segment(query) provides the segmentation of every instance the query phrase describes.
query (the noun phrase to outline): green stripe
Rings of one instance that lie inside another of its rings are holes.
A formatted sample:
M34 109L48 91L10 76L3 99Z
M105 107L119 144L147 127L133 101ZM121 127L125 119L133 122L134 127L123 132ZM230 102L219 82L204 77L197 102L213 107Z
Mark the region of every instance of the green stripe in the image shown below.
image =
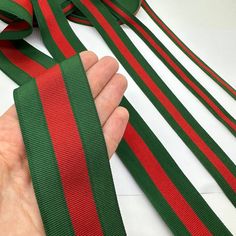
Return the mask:
M137 74L117 48L115 44L113 43L111 38L109 38L104 29L96 20L93 15L88 10L81 2L77 0L72 0L75 4L90 20L99 32L110 48L124 67L129 73L136 83L150 100L157 109L185 143L201 162L218 183L222 189L234 205L236 206L236 196L233 190L206 157L193 142L189 137L176 122L174 118L172 117L144 83L141 77ZM224 152L198 123L172 92L171 91L160 78L153 69L139 52L110 13L106 7L100 2L92 0L93 4L96 5L100 12L105 16L107 20L123 41L129 50L135 57L143 67L153 80L156 84L170 100L185 119L194 129L198 134L205 142L217 155L230 171L236 176L236 167L229 157Z
M75 56L61 63L61 67L63 74L69 97L74 114L82 141L88 167L90 179L98 214L100 219L104 234L108 236L113 235L120 235L118 236L126 235L122 221L117 201L114 187L105 143L102 130L93 99L90 89L82 64L79 57Z
M201 220L214 235L232 235L229 231L210 208L205 201L180 169L167 151L158 139L127 100L123 100L121 105L125 107L129 110L130 116L130 122L135 129L139 134L149 148L168 176L189 204L193 210L198 216ZM157 198L151 191L158 192L155 186L150 187L150 182L152 182L150 178L146 176L147 174L143 168L140 164L138 160L133 160L136 158L127 144L123 140L118 149L118 154L121 154L121 159L127 167L131 172L136 180L147 195L151 201L158 210L163 217L169 217L169 213L165 210L166 206L161 204L164 199ZM169 227L173 229L173 233L177 235L184 235L185 232L179 232L180 229L178 224L179 222L174 223L172 220L168 221L165 220Z
M51 35L47 27L47 24L41 11L37 0L32 0L32 3L34 7L34 12L37 19L37 22L39 26L40 31L42 38L43 41L48 50L53 57L57 58L58 61L63 61L65 58L62 52L60 51Z
M72 226L65 200L62 185L55 155L46 122L35 80L32 80L14 91L14 97L22 133L26 149L33 184L40 211L45 228L46 234L49 235L65 236L66 235L71 236L75 235Z
M149 36L156 42L171 59L198 88L224 113L225 116L235 124L236 121L211 94L196 80L189 72L173 55L158 39L140 20L131 14L123 7L119 4L117 0L113 0L113 1L117 7L118 7L124 12L142 28L146 31ZM207 103L190 85L182 79L180 75L174 70L172 66L167 63L166 61L156 50L142 35L134 25L130 23L129 22L126 18L124 18L120 15L116 14L119 19L128 25L135 33L141 37L141 38L149 47L154 53L167 67L186 87L190 90L215 117L225 125L234 136L236 136L236 134L235 130L224 121Z
M16 31L2 31L0 34L0 40L16 40L24 38L32 33L32 28L30 25L29 28L24 30Z
M11 20L15 20L18 18L16 16L5 11L0 10L0 14L3 15ZM2 19L4 22L8 23L10 22L7 22Z
M48 69L55 65L55 61L53 59L46 55L42 53L38 50L25 41L24 40L20 40L15 42L14 41L11 43L14 43L14 46L25 55L33 60L47 69Z
M53 12L60 28L70 44L77 52L85 51L86 49L84 45L82 43L78 38L71 28L63 12L61 7L56 0L48 0L49 5L50 5Z
M171 31L169 27L165 24L155 12L153 12L156 16L156 17L160 19L160 20L170 31L180 41L187 49L192 52L197 59L198 59L212 71L221 79L222 79L228 86L233 87L230 85L214 71L201 59L191 50L180 40L178 36ZM172 42L176 44L176 46L196 64L192 58L190 57L188 53L186 53L184 49L178 45L178 44L172 37L168 35L163 27L156 21L155 21L149 13L148 10L147 12L144 6L143 8L146 12L153 20L157 25L172 41ZM223 89L232 97L235 99L236 99L236 96L233 94L225 87L213 76L206 70L202 67L203 66L198 65L199 67ZM149 4L148 4L146 0L143 0L143 2L151 8Z

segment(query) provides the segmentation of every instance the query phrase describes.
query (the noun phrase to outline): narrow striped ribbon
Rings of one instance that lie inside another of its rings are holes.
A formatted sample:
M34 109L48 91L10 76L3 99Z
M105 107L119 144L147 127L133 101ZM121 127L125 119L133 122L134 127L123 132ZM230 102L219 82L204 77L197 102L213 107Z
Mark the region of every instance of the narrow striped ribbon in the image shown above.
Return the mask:
M31 0L34 7L36 16L37 17L37 21L41 30L43 40L48 49L51 54L57 61L61 61L74 55L78 52L86 50L82 43L78 39L75 35L70 27L68 22L65 17L63 12L61 6L54 1L49 0L49 1L44 0L40 1L36 0Z
M230 234L186 178L160 143L125 98L121 104L128 108L131 114L131 119L121 144L118 150L120 157L149 198L173 232L179 235L226 235ZM121 30L118 23L103 4L97 1L80 1L74 0L75 5L88 17L90 21L100 32L117 57L122 60L127 70L133 77L136 82L162 114L214 177L233 203L235 205L235 166L226 155L198 124L177 99L163 83ZM75 7L69 2L57 3L51 0L47 1L33 1L34 8L44 41L50 52L56 60L60 62L74 55L85 48L73 33L66 20L64 13L72 11ZM56 63L21 40L14 44L2 41L0 57L2 61L1 69L20 84L32 77L40 75L44 76L44 71ZM155 93L161 96L160 102L154 97ZM136 61L132 59L132 54L138 57ZM21 75L20 82L16 72ZM125 10L120 5L120 11ZM176 205L176 196L179 201ZM178 61L172 60L178 65ZM126 156L131 157L128 161ZM158 80L153 82L152 78ZM189 73L183 70L184 74Z
M215 117L219 120L231 131L234 136L236 136L236 121L216 100L182 65L178 61L171 53L156 37L147 27L132 14L131 14L116 0L103 0L109 7L118 16L121 21L125 23L134 31L140 36L149 47L158 57L189 90L202 102Z
M235 99L236 97L236 90L231 86L214 71L201 59L192 51L187 47L184 43L160 18L153 10L147 2L146 0L142 0L142 7L153 20L157 25L183 52L207 74L217 83L230 95Z
M77 10L78 11L74 11L71 15L70 13L67 18L72 21L76 23L92 26L91 22L89 21L85 15L83 15L81 11ZM120 4L124 7L132 14L136 14L141 6L141 1L139 0L127 0L125 1L120 1ZM119 24L123 24L121 23L123 22L118 20Z
M119 156L123 162L145 193L156 210L159 212L163 219L175 235L232 235L229 232L186 177L177 165L161 143L148 127L129 102L124 98L120 104L127 108L130 114L130 120L123 139L117 150ZM10 78L14 78L17 84L27 86L33 77L38 77L37 73L44 76L45 71L47 75L53 75L49 68L55 69L55 62L50 58L37 50L24 41L14 42L0 43L0 58L3 62L0 67ZM20 71L22 76L16 76ZM36 122L31 122L31 126ZM23 57L24 63L21 62ZM33 133L34 127L31 128Z

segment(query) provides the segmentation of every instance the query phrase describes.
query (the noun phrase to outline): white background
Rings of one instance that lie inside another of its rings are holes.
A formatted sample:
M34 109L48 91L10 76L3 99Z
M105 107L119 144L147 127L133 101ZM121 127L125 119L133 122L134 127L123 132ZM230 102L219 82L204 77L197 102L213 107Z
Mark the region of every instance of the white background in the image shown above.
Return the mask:
M196 1L182 0L149 0L148 2L169 27L195 52L209 65L227 81L236 88L236 0L200 0ZM126 75L129 81L129 87L126 93L127 97L152 129L173 157L182 170L208 203L214 211L231 231L236 236L236 211L233 205L229 202L216 183L190 151L141 92L126 72L121 65L120 72ZM157 214L115 154L111 161L112 170L122 215L128 235L133 236L171 235L171 233ZM223 125L208 112L201 104L165 67L130 29L124 25L125 31L168 86L205 129L236 164L236 143L234 138ZM236 110L235 101L189 60L156 26L142 9L137 16L145 23L184 65L214 96L235 118ZM78 36L88 49L96 52L100 56L113 55L94 28L70 23ZM13 103L12 92L16 85L0 71L0 115ZM42 51L47 52L42 43L37 29L27 40ZM4 24L0 22L0 27L4 28Z

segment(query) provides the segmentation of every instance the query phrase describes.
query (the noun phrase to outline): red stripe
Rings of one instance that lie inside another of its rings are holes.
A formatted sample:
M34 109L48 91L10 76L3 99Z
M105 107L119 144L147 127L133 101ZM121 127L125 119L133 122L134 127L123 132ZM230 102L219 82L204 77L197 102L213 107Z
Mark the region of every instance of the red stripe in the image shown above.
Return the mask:
M0 19L1 19L9 23L13 22L13 20L7 17L2 14L0 14Z
M132 150L134 154L137 158L153 182L164 198L168 203L172 209L182 222L190 233L190 234L195 236L204 235L204 236L211 235L210 231L207 228L199 218L191 207L182 195L168 176L153 154L136 131L131 124L128 124L124 136L125 140Z
M177 123L184 131L208 159L215 167L223 177L232 189L236 192L236 178L218 157L207 145L190 125L172 103L154 82L142 66L132 54L109 23L92 2L88 0L80 0L84 5L96 19L96 20L103 28L109 37L114 43L119 50L135 71L142 79L146 85L154 95L162 104L169 113Z
M147 2L143 1L142 5L145 9L151 16L164 30L178 45L179 46L190 56L193 61L205 70L228 90L234 95L236 95L236 91L228 84L221 78L210 68L203 62L178 38L164 23L152 10L146 3Z
M0 41L0 52L3 53L8 60L17 67L23 71L26 71L30 76L35 78L35 77L44 72L45 72L46 69L38 63L34 61L30 58L22 53L9 41Z
M51 36L57 45L57 46L61 51L66 58L70 58L72 56L76 54L76 52L66 38L62 32L52 11L50 5L49 5L47 0L39 0L38 3L44 17L49 31Z
M19 31L28 30L30 26L29 25L27 22L23 21L17 21L19 22L14 22L8 25L4 30L4 32L15 32Z
M77 23L86 25L91 26L92 26L91 22L87 20L78 18L79 17L71 16L71 15L67 17L68 19L72 21ZM121 26L123 23L123 22L119 20L118 22Z
M222 110L218 108L214 102L193 82L189 78L184 72L168 55L142 27L128 15L119 8L109 0L104 0L105 3L110 6L113 10L124 18L138 30L142 35L156 50L165 60L179 75L202 99L225 121L233 130L236 130L236 124L226 116Z
M70 4L63 8L63 13L67 13L68 12L72 9L73 9L74 5L75 4L70 3L72 4Z
M32 17L33 15L33 8L30 0L11 0L11 1L16 3L26 10Z
M83 19L77 18L79 17L75 17L71 15L67 17L69 18L68 19L72 21L80 24L83 24L91 26L93 25L91 24L90 21Z
M59 65L56 65L46 73L36 79L36 81L46 120L58 165L65 197L74 230L76 235L103 235L94 200L84 152L80 135L78 131L75 119L72 111L64 82Z

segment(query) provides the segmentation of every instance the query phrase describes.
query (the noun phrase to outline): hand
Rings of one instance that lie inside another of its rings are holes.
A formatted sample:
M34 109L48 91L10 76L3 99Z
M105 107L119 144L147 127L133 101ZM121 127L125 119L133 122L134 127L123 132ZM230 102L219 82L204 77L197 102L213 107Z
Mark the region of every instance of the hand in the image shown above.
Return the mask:
M37 203L33 189L24 145L19 125L15 106L12 106L0 119L0 229L1 235L8 236L24 236L33 235L31 236L45 235L43 226ZM91 52L82 52L81 57L88 79L95 102L103 130L109 157L114 153L121 139L128 121L128 113L126 109L118 106L127 87L127 82L123 75L117 73L118 69L118 64L116 60L110 57L105 57L99 60L95 54Z

